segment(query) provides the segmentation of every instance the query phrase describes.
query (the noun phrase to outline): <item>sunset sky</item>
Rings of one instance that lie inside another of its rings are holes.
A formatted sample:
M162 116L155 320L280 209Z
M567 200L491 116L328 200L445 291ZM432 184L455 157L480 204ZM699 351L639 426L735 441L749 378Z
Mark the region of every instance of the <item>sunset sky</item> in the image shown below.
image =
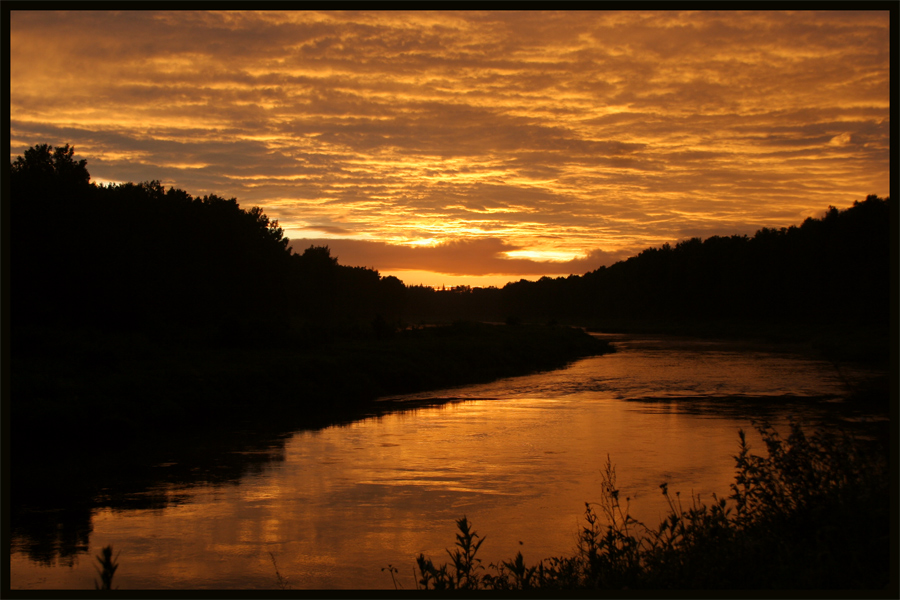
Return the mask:
M414 285L499 285L511 280L584 273L651 247L697 236L752 234L757 228L793 226L833 205L844 209L869 194L889 195L890 12L106 12L10 12L10 159L36 144L73 144L97 183L157 180L196 195L236 197L243 208L259 206L283 227L299 252L312 243L329 246L342 264L368 266Z

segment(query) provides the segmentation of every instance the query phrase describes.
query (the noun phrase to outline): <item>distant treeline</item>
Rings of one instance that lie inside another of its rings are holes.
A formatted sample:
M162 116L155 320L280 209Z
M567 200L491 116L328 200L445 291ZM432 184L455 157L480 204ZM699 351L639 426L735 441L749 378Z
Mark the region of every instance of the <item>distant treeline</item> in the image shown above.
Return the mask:
M416 307L484 318L504 316L517 320L556 320L588 324L737 322L778 324L811 324L824 329L838 325L887 326L889 314L890 250L889 200L872 195L843 211L831 206L822 219L807 218L801 226L777 229L762 228L753 235L714 236L704 240L697 238L645 250L632 258L580 275L510 283L501 289L464 289L432 295L416 289L410 291L420 296Z
M886 322L889 304L889 201L870 196L843 212L831 206L823 219L807 218L800 227L758 230L752 238L745 236L694 238L671 247L667 243L658 249L649 249L627 260L557 284L556 299L551 292L545 302L563 312L567 309L557 298L564 289L571 297L570 310L575 314L580 310L597 316L607 314L635 317L737 318L787 320L842 320ZM522 302L522 310L536 301Z
M158 181L102 186L91 184L85 160L74 161L72 147L34 146L10 164L13 326L72 323L111 330L190 331L239 339L259 337L270 341L284 331L314 335L341 330L389 336L401 322L469 320L560 322L611 326L624 323L730 322L829 326L887 326L889 311L889 200L871 196L843 211L831 207L822 219L807 218L799 227L760 230L754 235L693 239L646 250L627 260L581 275L511 283L500 289L459 288L443 291L421 286L406 286L395 277L384 277L372 269L340 265L327 247L310 247L301 254L292 253L282 230L259 209L241 210L236 200L211 195L196 199L182 189L165 189Z

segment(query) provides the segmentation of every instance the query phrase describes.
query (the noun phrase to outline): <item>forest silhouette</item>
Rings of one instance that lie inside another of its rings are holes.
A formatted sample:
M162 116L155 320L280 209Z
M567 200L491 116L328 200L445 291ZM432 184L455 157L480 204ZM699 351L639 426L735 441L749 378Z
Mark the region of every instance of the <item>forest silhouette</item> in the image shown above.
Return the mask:
M889 311L890 201L873 195L845 210L830 207L822 219L808 218L798 227L759 230L752 236L697 238L647 249L632 258L580 275L509 283L501 289L457 287L448 291L409 285L368 268L341 265L326 247L310 247L301 254L292 253L281 228L257 207L243 211L235 200L212 195L196 198L177 188L164 189L159 181L103 186L92 185L85 160L75 161L73 147L34 146L10 164L13 328L18 332L35 324L90 327L105 331L142 331L152 335L197 334L274 342L282 331L377 329L382 335L403 321L450 321L457 319L518 322L523 320L615 325L646 323L665 328L677 323L765 324L768 329L809 325L819 328L885 326Z

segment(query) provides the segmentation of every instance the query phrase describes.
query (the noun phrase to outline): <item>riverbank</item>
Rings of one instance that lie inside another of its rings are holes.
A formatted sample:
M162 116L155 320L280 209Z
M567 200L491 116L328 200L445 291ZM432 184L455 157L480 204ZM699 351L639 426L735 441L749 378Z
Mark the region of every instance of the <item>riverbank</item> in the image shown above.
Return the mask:
M578 358L613 351L610 345L578 329L538 325L518 326L459 323L451 325L384 332L378 335L273 335L251 339L212 340L194 337L168 338L80 331L57 331L28 336L29 343L18 344L12 359L12 436L15 446L34 452L164 435L170 432L222 427L238 423L312 428L352 419L374 409L372 401L380 396L461 385L556 368Z
M687 321L629 320L612 319L599 323L590 324L586 329L614 342L619 334L624 339L666 337L671 341L679 339L701 343L712 341L729 346L736 352L762 352L804 356L809 359L830 363L844 387L840 402L835 405L835 414L849 423L856 421L855 412L883 414L886 418L894 409L892 400L896 389L891 361L896 363L897 355L890 350L890 334L889 329L833 327L816 328L802 324L782 325L739 321ZM876 435L882 437L888 433L885 423L876 424L864 419L853 426L863 429L876 428L876 432L866 431L863 435Z
M709 319L701 320L679 319L621 319L611 318L583 324L589 332L642 334L660 334L702 338L717 338L760 342L792 352L799 353L837 363L847 363L887 370L891 363L890 333L887 326L883 327L803 323L799 322L781 323L777 322L733 319Z
M172 502L165 492L154 493L161 481L192 486L200 479L212 482L236 481L280 456L286 436L292 431L322 428L413 407L374 400L380 396L435 389L558 368L580 357L610 352L612 348L581 330L562 327L504 326L462 323L364 335L324 328L314 332L235 336L113 334L89 330L35 331L17 343L12 358L11 396L7 451L15 458L10 471L13 532L33 560L49 564L86 550L96 507L159 508Z

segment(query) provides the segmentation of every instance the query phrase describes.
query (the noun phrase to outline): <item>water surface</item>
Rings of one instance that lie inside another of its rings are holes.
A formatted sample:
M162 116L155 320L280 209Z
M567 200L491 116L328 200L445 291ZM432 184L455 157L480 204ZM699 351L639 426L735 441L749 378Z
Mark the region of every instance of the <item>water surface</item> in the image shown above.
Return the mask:
M93 557L108 543L121 552L115 582L121 589L277 588L276 567L293 588L393 588L387 565L397 566L399 583L413 589L413 565L419 552L443 563L455 539L455 520L465 515L486 540L479 554L486 564L523 553L528 562L572 552L586 503L601 500L602 469L608 456L616 468L618 486L630 500L631 514L656 526L666 509L658 484L709 500L713 492L725 497L733 479L739 429L752 431L752 421L765 419L783 428L791 417L813 424L830 419L853 378L864 378L867 373L838 371L833 364L763 347L730 342L646 336L611 336L618 353L585 359L560 370L393 399L404 401L455 399L443 405L400 412L315 431L299 431L250 450L256 467L224 482L199 471L195 477L167 477L165 473L204 468L181 464L160 464L155 484L133 495L155 499L149 506L133 503L134 508L94 498L85 542L73 552L35 560L23 535L13 535L11 574L12 588L92 589L95 576ZM750 439L762 453L758 436L751 432Z

